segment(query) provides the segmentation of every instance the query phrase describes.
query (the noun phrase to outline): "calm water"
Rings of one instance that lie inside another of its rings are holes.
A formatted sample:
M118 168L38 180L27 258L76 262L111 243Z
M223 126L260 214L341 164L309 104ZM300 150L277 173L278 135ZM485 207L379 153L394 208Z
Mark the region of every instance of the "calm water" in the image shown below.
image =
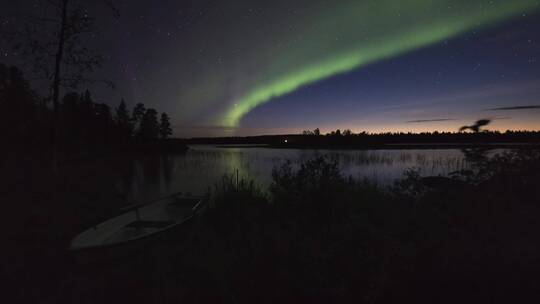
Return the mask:
M259 185L264 187L270 184L272 168L281 164L288 159L297 164L317 156L326 155L337 159L343 174L359 178L368 178L382 184L389 184L397 178L402 177L403 171L408 168L417 168L422 175L445 175L453 171L467 168L468 164L463 153L458 149L385 150L317 150L273 149L262 147L240 147L226 148L211 146L191 146L189 151L184 155L176 155L137 159L131 161L128 172L118 183L118 187L121 192L140 199L149 199L158 196L181 191L196 194L203 194L226 174L236 174L237 169L240 178L254 179Z

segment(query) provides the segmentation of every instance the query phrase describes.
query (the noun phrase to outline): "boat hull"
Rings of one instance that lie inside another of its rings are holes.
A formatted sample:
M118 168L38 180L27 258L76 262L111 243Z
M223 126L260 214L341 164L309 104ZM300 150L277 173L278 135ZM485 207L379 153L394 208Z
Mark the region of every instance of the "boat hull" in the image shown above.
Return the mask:
M191 233L192 224L196 216L200 214L204 208L203 199L193 200L192 213L177 220L166 226L156 228L155 223L160 223L160 221L140 221L139 216L145 217L150 217L149 214L153 214L155 219L157 213L163 218L162 211L152 213L153 206L149 205L145 205L146 210L141 208L141 212L145 210L147 214L137 215L137 218L124 219L121 225L119 225L115 231L109 227L102 228L120 219L131 215L124 214L98 225L83 232L73 240L71 245L70 250L75 261L82 264L106 262L113 262L119 260L148 258L157 248L165 250L181 250ZM127 234L123 231L122 235L118 232L122 230L135 231L143 231L140 236L123 239L122 237ZM100 242L92 242L92 237L99 239L104 237L100 230L109 229L108 237ZM146 225L151 225L153 230L145 231ZM163 208L163 206L158 205L153 209ZM166 221L161 221L162 223L170 223Z

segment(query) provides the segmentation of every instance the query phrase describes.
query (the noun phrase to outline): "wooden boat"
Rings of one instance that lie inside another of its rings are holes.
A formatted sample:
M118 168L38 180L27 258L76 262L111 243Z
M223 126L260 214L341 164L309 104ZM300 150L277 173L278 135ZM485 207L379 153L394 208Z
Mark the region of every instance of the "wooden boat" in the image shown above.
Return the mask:
M84 231L75 237L70 244L69 250L76 252L79 260L85 261L118 257L135 249L140 248L154 240L161 240L167 235L175 232L184 227L189 226L189 222L199 213L203 210L205 203L205 197L183 196L179 194L175 194L147 204L136 204L124 208L125 213L107 220Z

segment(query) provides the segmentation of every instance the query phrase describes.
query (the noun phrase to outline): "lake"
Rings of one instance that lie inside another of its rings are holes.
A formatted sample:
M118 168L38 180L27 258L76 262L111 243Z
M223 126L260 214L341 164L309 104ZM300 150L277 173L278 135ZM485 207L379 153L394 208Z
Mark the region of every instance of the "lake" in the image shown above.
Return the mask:
M119 192L128 193L128 197L140 199L151 199L159 196L181 191L196 194L203 194L226 174L238 174L240 178L252 179L263 188L271 184L271 173L273 168L290 159L294 165L318 156L325 155L338 160L341 171L345 175L357 178L367 178L383 185L389 185L396 179L402 177L405 169L412 168L417 168L422 176L437 175L444 175L457 170L468 168L470 164L466 160L463 152L459 149L351 150L278 149L263 147L222 147L206 145L191 146L187 154L139 158L130 161L129 169L117 185ZM492 150L492 154L498 151Z

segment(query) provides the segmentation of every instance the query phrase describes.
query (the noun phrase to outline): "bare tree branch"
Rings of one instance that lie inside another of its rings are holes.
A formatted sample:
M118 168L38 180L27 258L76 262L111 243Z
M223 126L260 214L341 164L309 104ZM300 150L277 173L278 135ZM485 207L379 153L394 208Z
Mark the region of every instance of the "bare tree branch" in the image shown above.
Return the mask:
M88 78L87 75L102 65L103 58L99 53L85 46L83 39L85 35L98 33L94 21L83 6L74 0L46 0L47 4L55 10L53 16L29 16L25 26L19 31L8 32L3 30L3 35L13 43L14 49L18 51L30 66L36 76L34 79L46 80L50 85L50 95L43 100L52 101L54 117L53 122L53 162L56 169L56 143L58 136L58 131L60 88L76 88L84 83L104 83L113 87L110 81ZM114 17L119 17L119 12L110 0L102 0L105 6L112 10Z

